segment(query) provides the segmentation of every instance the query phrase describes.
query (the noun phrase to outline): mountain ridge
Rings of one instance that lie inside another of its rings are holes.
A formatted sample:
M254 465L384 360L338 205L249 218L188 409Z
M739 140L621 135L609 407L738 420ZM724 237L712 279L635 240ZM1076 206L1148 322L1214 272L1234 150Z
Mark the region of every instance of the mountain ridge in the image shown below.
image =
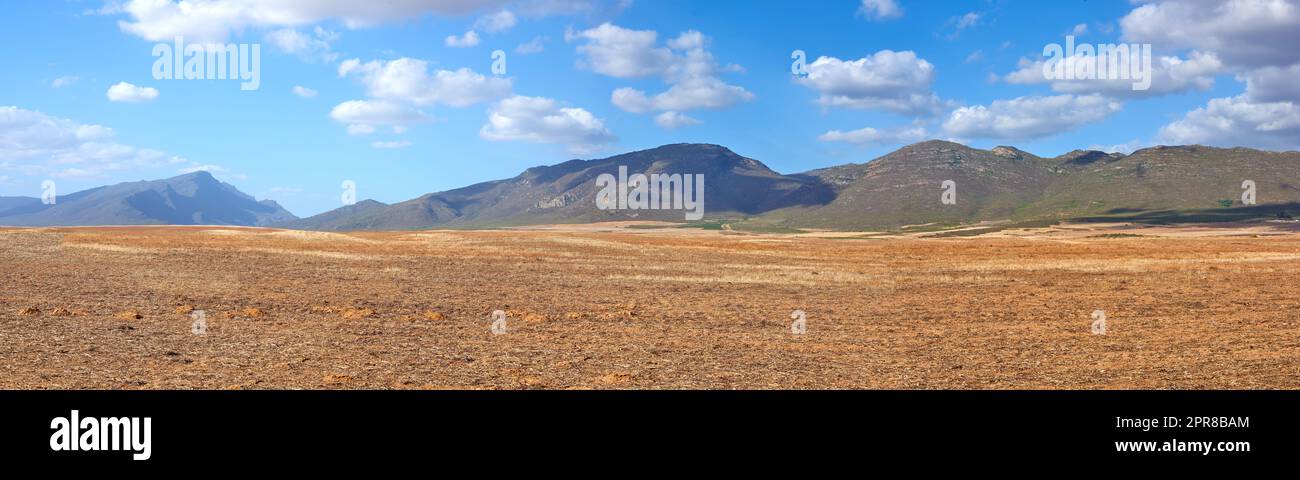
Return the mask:
M717 144L677 143L596 159L578 159L527 168L515 177L482 182L389 204L369 199L301 219L271 200L259 201L202 171L162 180L131 182L94 188L59 197L55 206L30 197L0 197L0 225L215 224L318 230L389 230L435 228L472 228L611 221L684 221L683 210L603 210L595 207L600 176L618 176L620 166L640 174L701 174L705 177L704 219L739 221L794 229L894 229L917 224L957 225L991 221L1028 221L1117 216L1126 213L1241 207L1242 181L1254 180L1259 204L1242 210L1256 216L1300 202L1300 151L1275 152L1241 147L1222 148L1197 145L1145 147L1128 154L1079 149L1046 158L1005 144L985 150L945 140L929 140L908 145L861 163L848 163L785 175ZM951 185L955 203L941 203L941 193Z
M194 225L198 224L252 226L265 226L298 218L272 200L257 200L229 184L218 180L207 171L198 171L160 180L146 180L102 186L55 197L54 204L48 205L39 200L14 202L9 208L0 209L0 225L21 226L55 226L146 225Z

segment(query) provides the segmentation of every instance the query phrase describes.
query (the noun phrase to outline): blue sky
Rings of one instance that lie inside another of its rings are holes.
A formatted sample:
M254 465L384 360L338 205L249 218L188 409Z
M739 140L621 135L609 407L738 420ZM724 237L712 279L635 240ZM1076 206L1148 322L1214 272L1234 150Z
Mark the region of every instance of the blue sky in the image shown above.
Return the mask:
M1300 90L1293 74L1300 73L1300 8L1295 0L1248 0L1231 4L1201 1L995 1L823 0L798 2L632 0L395 0L388 2L252 0L67 1L0 3L0 49L8 67L0 86L0 195L40 196L42 180L54 179L61 194L110 183L162 178L203 167L259 199L272 198L302 217L339 207L341 181L356 181L359 197L394 203L428 193L516 175L525 168L577 158L595 158L677 142L719 143L785 173L869 160L905 144L931 138L951 139L981 148L1010 144L1040 155L1057 155L1079 147L1124 151L1156 144L1194 143L1279 149L1300 149ZM1050 81L1041 74L1044 46L1077 34L1078 43L1150 43L1157 59L1152 87L1140 92L1108 82ZM261 45L259 89L242 91L237 80L155 80L153 48L178 36L190 41ZM792 51L806 52L805 78L792 75ZM505 52L505 73L493 74L494 50Z

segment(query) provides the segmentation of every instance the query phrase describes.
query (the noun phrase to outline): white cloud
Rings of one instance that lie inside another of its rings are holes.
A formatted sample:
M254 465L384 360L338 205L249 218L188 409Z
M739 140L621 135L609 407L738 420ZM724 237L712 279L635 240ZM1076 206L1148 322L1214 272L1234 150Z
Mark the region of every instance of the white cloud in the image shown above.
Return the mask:
M1104 145L1094 144L1087 147L1087 150L1098 151L1109 153L1121 153L1127 155L1139 149L1149 146L1147 143L1135 139L1125 143L1112 145Z
M585 57L579 65L588 67L597 73L618 78L634 78L666 74L677 61L672 51L665 47L657 47L657 32L650 30L630 30L608 23L604 23L597 27L579 32L566 32L566 41L587 40L587 43L577 47L577 51Z
M180 35L193 42L224 42L232 33L254 28L276 28L309 25L331 19L339 20L346 28L359 28L395 21L420 17L425 14L462 15L494 8L504 4L505 0L387 0L380 2L368 2L348 0L132 0L121 6L119 11L129 16L130 20L121 20L118 25L123 31L151 41L166 41Z
M1020 69L1005 76L1006 82L1016 84L1049 84L1052 90L1059 93L1097 93L1121 97L1149 97L1195 90L1206 90L1213 86L1215 75L1223 71L1223 63L1213 55L1193 51L1187 59L1170 56L1161 56L1153 59L1150 72L1151 82L1148 90L1134 90L1133 86L1136 81L1131 79L1102 79L1064 80L1048 79L1044 74L1044 68L1060 68L1064 71L1082 72L1092 68L1096 60L1103 57L1073 55L1057 60L1021 61Z
M1076 36L1080 36L1085 35L1088 31L1088 25L1085 23L1081 23L1074 26L1071 31L1071 35Z
M926 129L921 126L911 126L901 128L881 130L870 127L850 131L830 130L817 138L823 141L843 142L862 145L872 144L877 145L892 145L917 142L928 137Z
M650 95L643 91L626 87L615 90L611 95L611 101L620 108L630 112L671 111L679 112L703 108L721 109L752 100L754 95L742 87L728 84L719 78L721 72L740 70L738 66L721 66L706 48L708 40L702 33L693 30L685 32L667 41L664 47L658 45L657 32L649 30L632 30L605 23L597 27L579 32L566 32L566 41L586 40L576 48L582 56L579 65L601 74L617 78L658 77L670 87L662 93Z
M897 4L896 0L862 0L857 13L871 19L882 20L899 18L903 16L904 12L902 8Z
M686 126L700 124L699 120L674 111L665 111L655 117L654 121L660 127L671 130Z
M978 23L981 18L981 14L973 12L970 12L954 19L955 27L958 31L974 26Z
M459 37L452 35L445 38L444 42L447 47L462 48L477 46L480 42L480 37L475 31L471 30Z
M1265 67L1249 72L1243 76L1247 84L1246 95L1251 102L1276 102L1281 101L1300 102L1300 63L1289 67Z
M372 143L372 148L379 149L400 149L408 147L412 145L412 142L408 141L377 141Z
M652 111L680 111L704 108L718 109L751 100L753 95L741 87L727 84L719 79L710 77L694 79L675 84L666 91L649 97L642 91L626 87L615 90L611 96L611 102L623 110L635 113L644 113Z
M1191 48L1214 54L1230 66L1241 67L1285 66L1300 63L1300 15L1300 7L1295 0L1240 0L1217 2L1202 0L1166 0L1140 5L1121 19L1122 37L1128 41L1151 43L1162 49Z
M292 92L296 95L302 98L315 98L319 93L315 90L301 86L292 86Z
M1294 102L1252 102L1244 95L1234 97L1211 99L1207 105L1189 112L1181 119L1162 127L1158 135L1160 142L1168 144L1197 144L1221 146L1249 146L1274 149L1300 149L1300 109Z
M114 142L115 132L104 126L78 123L68 119L53 117L40 112L22 109L15 106L0 107L0 169L18 171L27 175L48 175L60 177L82 177L97 176L110 171L118 171L138 167L155 167L184 162L184 160L157 150L139 148Z
M422 112L397 103L384 100L353 100L341 103L333 108L329 114L332 119L340 123L349 125L348 131L352 134L372 134L376 125L390 126L403 126L430 120L430 117Z
M483 16L476 21L473 28L477 30L482 30L491 33L496 33L503 32L512 28L517 24L517 19L515 15L508 10L502 10L495 13Z
M492 141L523 141L565 144L574 153L590 153L600 150L605 144L615 141L616 137L606 128L601 120L583 108L562 107L553 99L537 97L515 96L499 101L488 113L488 122L480 130L480 137Z
M1068 95L1019 97L1011 100L997 100L986 106L981 105L958 108L952 112L942 125L947 134L960 138L1034 139L1068 131L1087 124L1099 121L1120 110L1121 106L1119 102L1100 95Z
M195 164L190 166L178 169L177 172L180 173L185 174L203 171L214 174L221 173L227 173L230 171L222 166L211 164Z
M367 135L372 134L376 131L375 127L371 125L361 124L352 124L347 126L347 130L348 134L353 135Z
M465 68L453 71L439 70L429 74L427 61L408 58L401 58L391 61L371 61L363 64L356 58L342 62L338 71L340 76L357 75L371 97L397 101L424 106L438 104L460 107L503 98L509 95L512 87L512 80L507 78L489 77Z
M318 26L313 29L313 35L307 35L296 30L288 28L272 31L266 35L266 40L278 49L283 52L295 55L306 60L318 60L326 62L334 62L339 55L331 50L331 44L340 37L337 33Z
M1237 80L1246 82L1245 93L1232 97L1211 99L1206 105L1186 113L1184 117L1161 128L1157 138L1164 143L1183 144L1195 143L1220 146L1250 146L1272 149L1297 148L1300 144L1300 82L1295 81L1300 70L1300 3L1295 0L1239 0L1220 2L1200 0L1161 0L1138 5L1120 21L1123 40L1150 43L1161 49L1196 49L1220 59L1226 71L1235 72Z
M882 50L870 56L850 61L824 56L807 65L808 75L795 81L820 93L818 103L825 107L841 107L863 109L882 109L902 114L921 115L939 113L947 105L928 89L934 77L934 66L911 51L894 52L890 50Z
M78 81L80 77L72 76L64 76L54 79L51 83L52 88L61 88L72 85Z
M528 42L520 44L516 47L515 52L516 53L523 55L542 53L545 49L544 45L548 38L544 36L537 36Z
M121 82L110 87L106 93L107 98L111 101L116 102L126 102L131 103L146 102L154 100L159 96L158 90L150 87L141 87L125 82Z

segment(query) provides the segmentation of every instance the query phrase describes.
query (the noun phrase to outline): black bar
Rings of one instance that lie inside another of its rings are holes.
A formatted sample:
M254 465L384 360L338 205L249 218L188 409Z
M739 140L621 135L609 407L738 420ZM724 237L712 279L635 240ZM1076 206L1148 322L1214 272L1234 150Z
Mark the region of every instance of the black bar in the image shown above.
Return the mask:
M484 462L526 458L560 460L604 455L653 463L716 459L722 448L770 457L800 456L838 463L866 455L885 463L906 458L977 459L1001 462L1024 458L1069 461L1131 461L1186 464L1282 461L1297 451L1295 406L1300 404L1300 392L1262 391L993 391L678 392L254 391L2 391L0 401L12 419L3 438L3 462L48 465L112 465L134 470L208 463L291 465L416 465L436 458L440 468L482 467ZM50 420L69 416L72 409L85 417L151 417L151 458L137 462L130 451L52 451ZM1249 442L1249 452L1116 452L1116 441ZM1117 428L1117 419L1179 419L1180 427ZM1245 425L1188 427L1188 417L1249 422Z

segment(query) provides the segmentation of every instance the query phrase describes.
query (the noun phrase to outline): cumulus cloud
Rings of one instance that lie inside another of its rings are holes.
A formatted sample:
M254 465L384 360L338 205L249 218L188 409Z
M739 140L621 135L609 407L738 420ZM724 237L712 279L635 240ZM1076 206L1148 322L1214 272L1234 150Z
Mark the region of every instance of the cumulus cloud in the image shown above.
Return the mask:
M517 19L515 15L508 10L502 10L495 13L483 16L476 21L473 28L491 33L499 33L513 28L517 23Z
M597 27L579 32L566 32L566 41L586 40L588 42L577 47L577 51L585 57L578 65L589 68L597 73L618 78L633 78L667 74L676 62L675 56L671 50L665 47L657 46L657 32L650 30L633 30L619 27L610 23L604 23Z
M901 18L904 12L895 0L861 0L861 4L856 13L870 19L881 20Z
M176 36L183 36L193 42L223 42L233 33L252 28L271 28L294 27L313 24L334 18L349 28L359 28L431 14L446 15L461 15L497 8L504 4L506 0L388 0L381 2L363 2L344 0L130 0L111 12L124 14L131 18L118 22L123 31L151 41L167 41Z
M576 48L582 56L579 65L601 74L617 78L657 77L670 86L666 91L652 95L640 90L626 87L617 89L611 94L611 102L620 108L633 113L647 113L652 111L679 112L697 109L721 109L752 100L754 95L742 87L728 84L719 77L723 72L739 70L738 66L721 66L707 49L708 40L701 32L690 30L670 39L663 45L659 45L657 32L650 30L632 30L605 23L597 27L579 32L566 32L566 41L586 40Z
M1186 60L1175 56L1161 56L1153 59L1149 73L1151 80L1148 90L1133 90L1135 80L1106 78L1066 80L1049 79L1044 73L1045 68L1079 72L1089 72L1099 58L1105 57L1071 55L1062 59L1031 61L1022 59L1019 70L1008 74L1003 78L1010 84L1048 84L1053 91L1060 93L1098 93L1120 97L1150 97L1195 90L1206 90L1213 86L1215 75L1223 71L1224 65L1215 55L1193 51Z
M701 123L699 120L674 111L666 111L656 116L654 120L657 125L668 130L676 129L684 126L695 125Z
M892 145L917 142L929 136L925 128L919 125L899 128L882 130L870 127L849 131L831 130L819 136L819 140L831 142L842 142L861 145Z
M1236 0L1228 2L1212 2L1204 0L1162 0L1141 3L1119 21L1122 37L1125 41L1151 43L1162 49L1195 49L1221 60L1223 71L1236 73L1237 80L1245 82L1245 92L1237 96L1213 99L1161 128L1157 136L1160 142L1174 144L1202 144L1224 146L1252 146L1262 148L1296 148L1300 142L1299 116L1300 83L1295 80L1300 72L1300 50L1294 47L1300 43L1300 3L1296 0Z
M310 35L288 28L272 31L266 35L266 40L281 52L292 54L309 61L319 60L326 62L334 62L339 55L331 50L331 44L339 38L338 33L316 26Z
M1121 153L1127 155L1139 149L1144 148L1151 145L1135 139L1125 143L1109 145L1093 144L1088 146L1086 150L1100 151L1108 153Z
M476 46L480 43L480 37L475 31L471 30L460 36L452 35L445 38L444 42L446 46L456 48L464 48Z
M549 39L544 36L537 36L528 42L520 44L516 47L515 52L516 53L523 55L542 53L545 49L545 42Z
M507 78L489 77L465 68L453 71L439 70L430 73L427 61L405 58L388 61L373 61L362 63L357 58L342 62L338 70L340 77L356 76L367 89L368 93L372 97L424 106L439 104L461 107L502 98L509 96L512 86L512 80Z
M955 24L955 28L959 31L974 26L978 23L982 16L980 13L970 12L951 20Z
M1161 128L1158 137L1163 144L1202 144L1228 147L1246 145L1277 149L1300 149L1300 108L1293 102L1253 102L1244 95L1234 97L1211 99L1207 105L1187 113L1184 117Z
M1250 72L1242 76L1247 84L1246 93L1247 99L1253 102L1277 102L1281 101L1294 102L1300 102L1300 63L1286 67L1264 67Z
M1300 62L1300 30L1300 5L1294 0L1238 0L1227 2L1200 0L1166 0L1138 6L1120 20L1124 40L1152 44L1165 49L1190 48L1215 54L1227 64L1236 67L1286 66Z
M49 175L59 177L78 177L97 176L106 172L123 170L136 167L156 167L184 162L184 159L156 150L139 148L114 142L115 133L112 129L99 125L78 123L68 119L49 116L43 113L11 106L0 107L0 170L14 170L29 175Z
M928 89L934 77L934 66L927 61L917 57L913 51L894 52L887 49L863 58L849 61L824 56L807 65L807 76L796 79L797 83L819 92L818 103L825 107L840 107L860 109L880 109L908 115L925 115L936 114L948 106Z
M1054 96L1030 96L992 102L989 106L978 105L959 108L953 111L943 123L943 129L949 135L963 139L989 138L1019 140L1039 138L1071 130L1101 120L1122 109L1118 101L1099 95L1075 95L1067 94Z
M374 133L374 126L403 126L430 120L429 116L419 110L413 109L398 103L384 100L354 100L341 103L333 108L329 114L330 118L337 122L349 125L348 130L350 134L365 134Z
M152 101L158 98L159 94L159 90L149 87L141 87L125 82L121 82L112 86L107 90L106 95L109 100L113 102L118 102L135 103Z
M297 96L304 98L313 98L317 96L318 92L315 90L301 86L292 86L292 92Z
M572 152L581 154L592 153L603 148L605 144L616 141L616 137L607 129L601 120L583 108L563 107L553 99L538 97L514 96L498 102L488 113L488 122L480 129L480 137L490 141L522 141L563 144Z
M64 76L54 79L51 83L52 88L61 88L72 85L78 81L80 77L72 76Z
M347 130L348 134L353 135L367 135L372 134L376 131L375 127L371 125L361 124L352 124L347 126Z
M207 172L213 174L228 174L230 173L229 169L219 165L213 164L193 164L191 165L177 169L177 172L183 174L193 173L201 171Z
M556 15L582 15L594 18L610 18L620 13L632 4L633 0L518 0L512 5L522 16L531 17L542 17Z

